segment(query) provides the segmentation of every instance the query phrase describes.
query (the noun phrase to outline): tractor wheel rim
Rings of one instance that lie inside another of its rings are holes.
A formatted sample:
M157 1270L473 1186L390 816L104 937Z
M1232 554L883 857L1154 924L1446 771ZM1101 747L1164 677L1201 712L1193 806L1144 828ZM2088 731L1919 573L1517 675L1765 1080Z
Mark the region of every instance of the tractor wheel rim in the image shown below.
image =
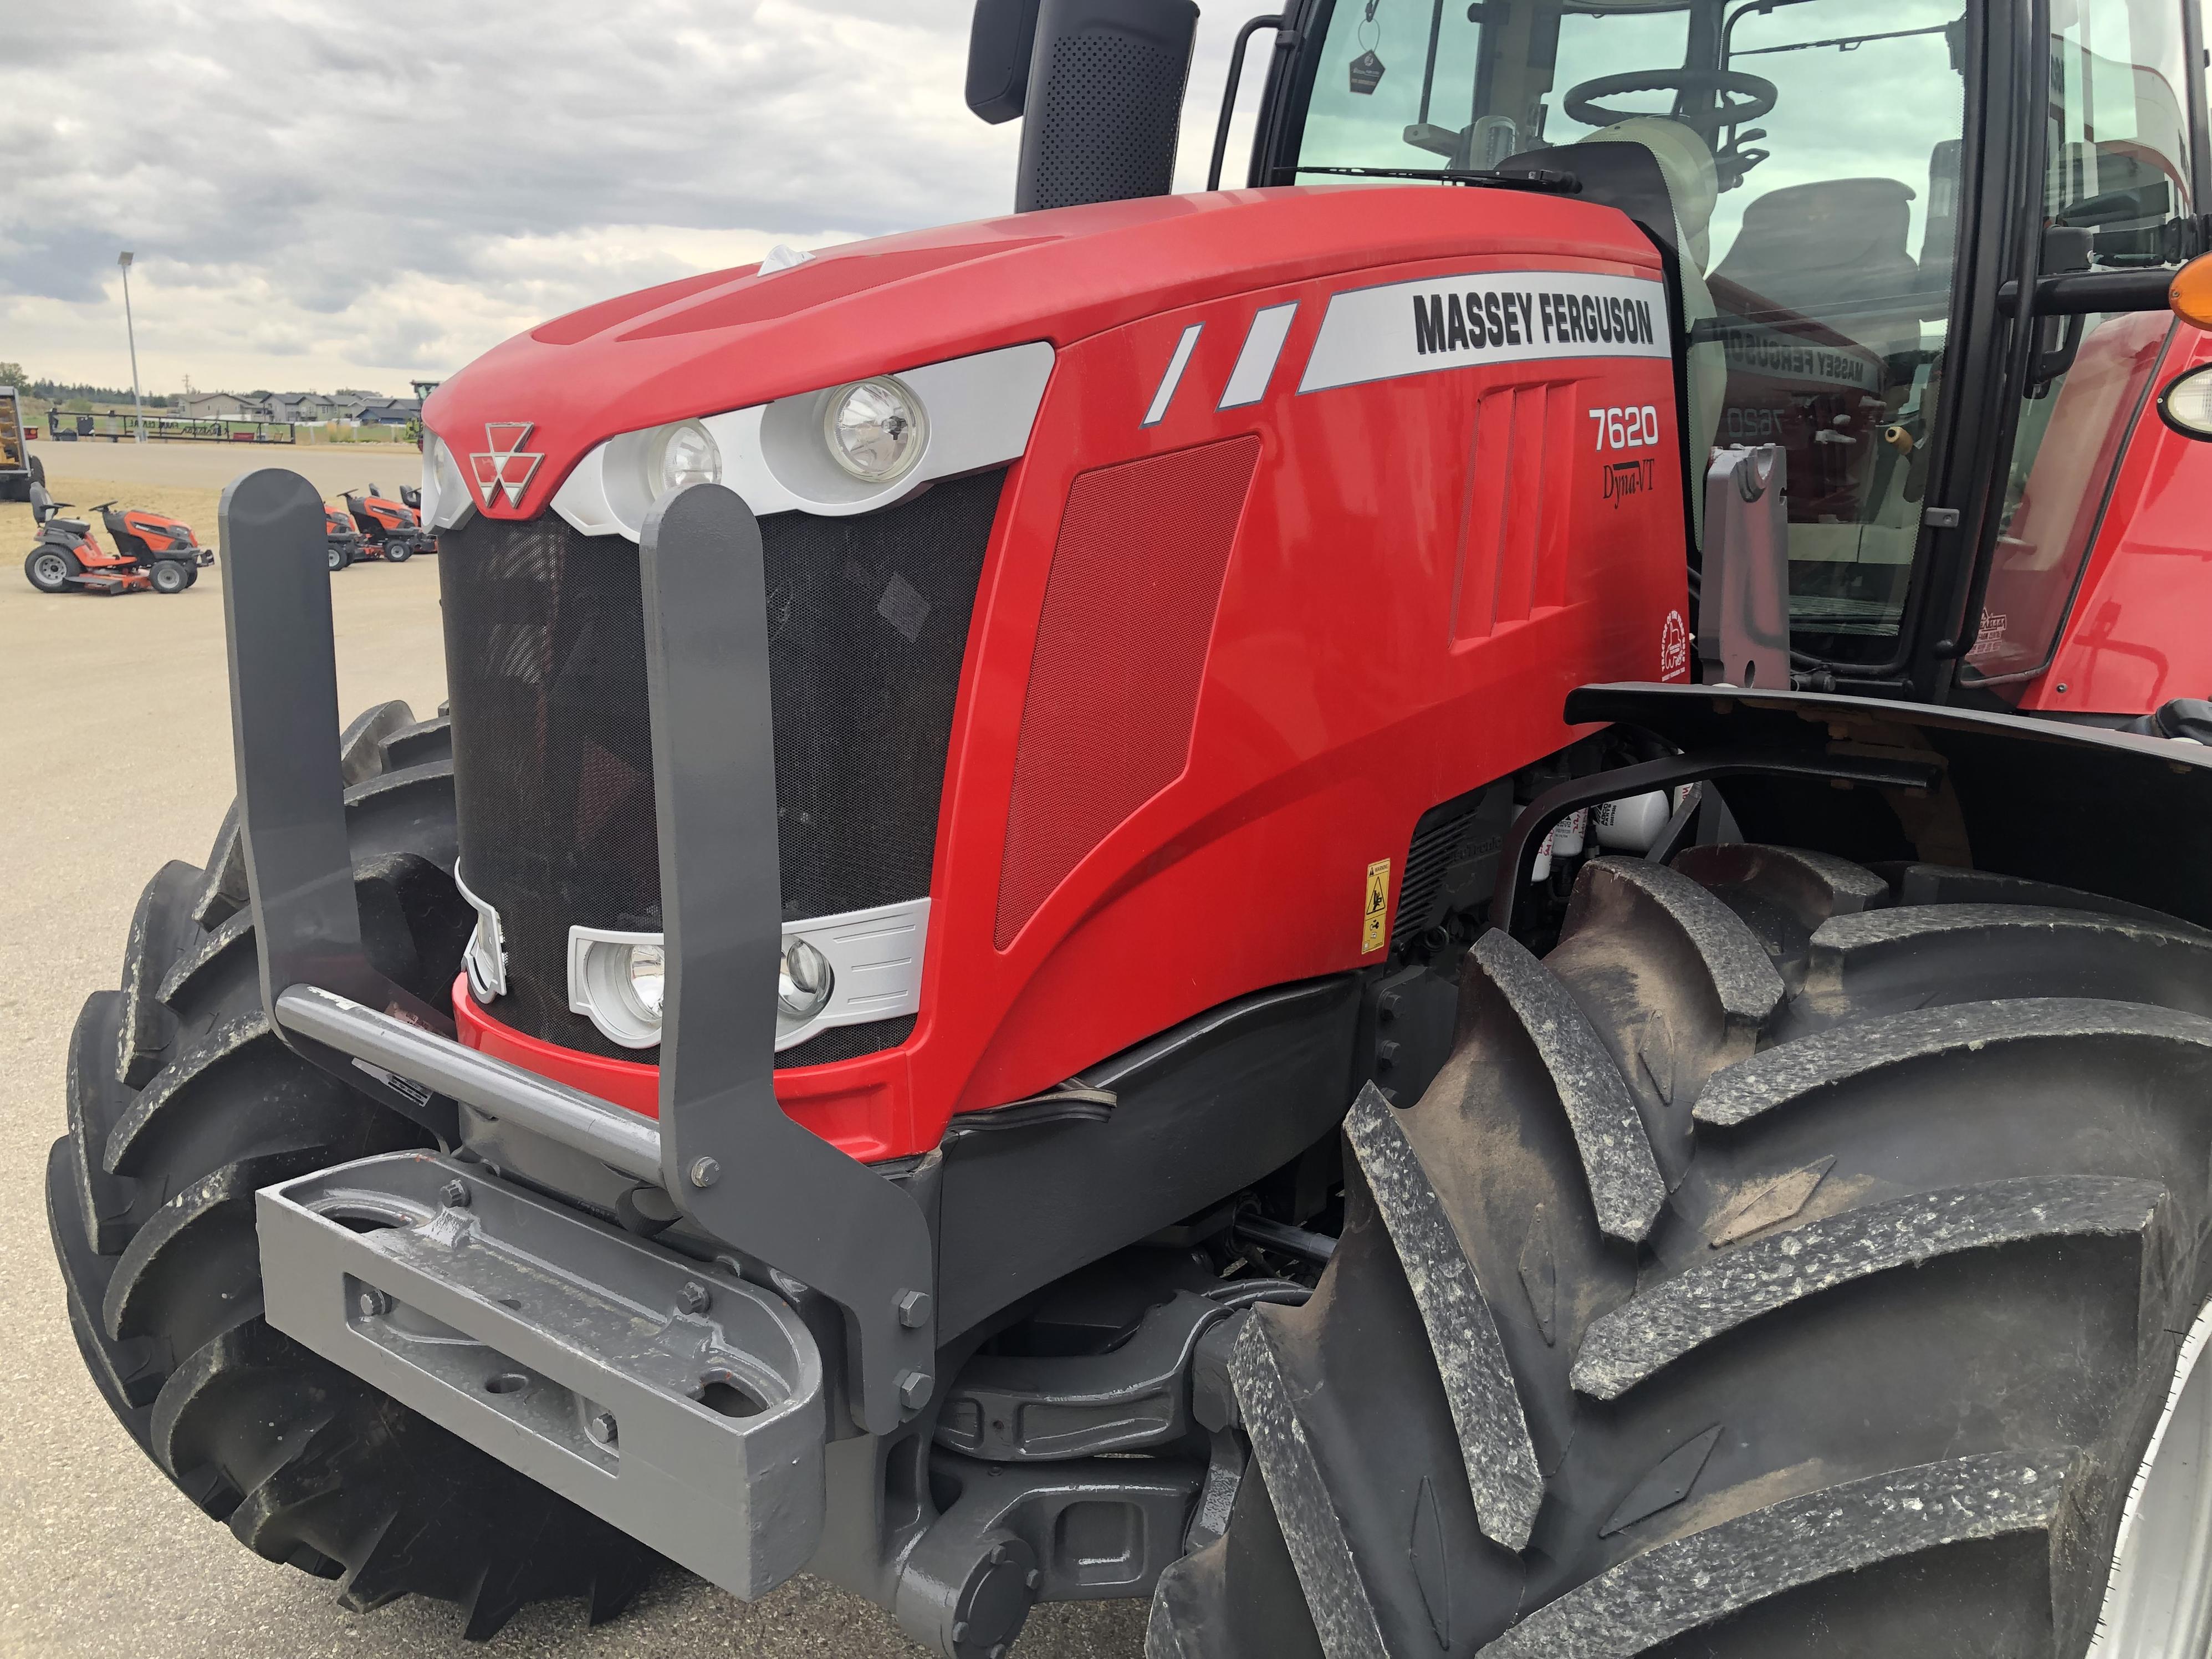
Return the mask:
M2212 1641L2212 1304L2207 1304L2182 1346L2167 1401L2134 1482L2123 1516L2098 1632L2087 1659L2154 1659L2155 1656L2205 1653Z
M65 579L67 567L58 555L48 554L40 557L35 563L34 568L40 580L49 584L58 585Z

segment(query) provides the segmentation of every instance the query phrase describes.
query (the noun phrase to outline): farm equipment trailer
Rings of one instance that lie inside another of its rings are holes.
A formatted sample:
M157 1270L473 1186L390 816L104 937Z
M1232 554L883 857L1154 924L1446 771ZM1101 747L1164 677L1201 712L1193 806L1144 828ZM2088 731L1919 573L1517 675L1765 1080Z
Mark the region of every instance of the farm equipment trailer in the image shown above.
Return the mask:
M444 1596L480 1637L538 1597L616 1613L663 1555L748 1598L805 1568L860 1592L951 1659L1001 1659L1037 1600L1149 1595L1154 1656L2201 1653L2211 1630L2212 872L2195 839L2212 805L2201 513L2211 455L2205 296L2203 46L2180 0L1995 0L1874 18L1837 0L1303 0L1276 18L1246 189L1168 195L1196 13L1184 0L983 0L970 51L970 106L1024 125L1015 215L684 280L544 324L442 384L427 406L422 522L439 537L451 718L380 706L339 729L315 491L280 471L234 483L222 509L239 799L204 867L173 862L145 890L116 989L86 1005L47 1193L74 1328L107 1403L171 1480L260 1554L336 1580L351 1605Z

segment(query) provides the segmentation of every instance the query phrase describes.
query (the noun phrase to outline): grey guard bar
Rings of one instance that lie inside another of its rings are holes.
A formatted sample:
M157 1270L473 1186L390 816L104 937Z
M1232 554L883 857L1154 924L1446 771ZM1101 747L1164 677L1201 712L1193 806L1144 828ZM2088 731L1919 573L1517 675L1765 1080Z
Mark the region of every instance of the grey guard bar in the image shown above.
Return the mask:
M640 550L667 977L659 1082L663 1181L677 1204L705 1231L828 1295L846 1314L853 1415L869 1433L886 1434L921 1407L934 1388L934 1247L925 1216L912 1195L789 1119L775 1098L773 1062L782 913L762 536L754 515L739 495L720 485L697 483L664 495L646 518Z
M283 469L264 469L244 475L224 489L219 509L239 821L258 948L263 1009L281 1037L299 1054L428 1128L448 1146L458 1139L458 1112L450 1101L400 1082L365 1073L349 1057L283 1027L276 1012L279 994L295 984L319 985L362 1006L450 1038L451 1020L375 970L363 952L341 773L333 632L321 500L307 481Z
M282 1030L320 1043L591 1156L623 1173L657 1185L660 1180L660 1135L651 1121L316 987L294 984L278 995L276 1014Z

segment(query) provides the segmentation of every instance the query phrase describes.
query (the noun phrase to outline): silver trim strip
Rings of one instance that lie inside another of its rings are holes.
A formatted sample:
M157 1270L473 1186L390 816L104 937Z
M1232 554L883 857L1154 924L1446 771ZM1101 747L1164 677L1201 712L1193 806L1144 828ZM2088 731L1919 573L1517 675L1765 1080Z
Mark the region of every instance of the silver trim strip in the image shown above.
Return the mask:
M1164 418L1189 362L1203 328L1203 323L1192 323L1182 332L1141 425L1147 428L1158 425Z
M319 988L294 984L277 997L276 1012L284 1028L498 1118L514 1122L601 1161L621 1172L657 1185L662 1182L659 1130L647 1119Z
M1293 301L1259 310L1255 315L1218 408L1224 410L1259 403L1264 396L1298 306Z

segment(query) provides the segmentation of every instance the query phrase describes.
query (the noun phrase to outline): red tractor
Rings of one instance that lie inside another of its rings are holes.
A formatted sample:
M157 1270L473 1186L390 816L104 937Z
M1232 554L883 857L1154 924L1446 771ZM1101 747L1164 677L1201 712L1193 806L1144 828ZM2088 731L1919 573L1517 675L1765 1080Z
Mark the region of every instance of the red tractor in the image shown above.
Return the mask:
M615 1613L663 1557L750 1599L804 1568L865 1595L948 1659L1001 1659L1037 1600L1149 1595L1152 1656L2182 1656L2212 1640L2212 866L2187 826L2212 816L2203 497L2212 477L2212 336L2197 331L2211 176L2197 10L2178 0L1985 0L1876 18L1838 0L1302 0L1275 18L1248 186L1168 195L1196 14L1187 0L983 0L968 97L987 119L1024 119L1016 214L674 282L541 325L444 383L427 404L422 520L438 537L451 717L383 704L339 731L315 491L276 471L233 484L222 507L239 798L204 867L173 862L145 890L123 975L80 1018L48 1202L79 1344L117 1416L176 1484L260 1554L334 1579L357 1607L413 1592L459 1601L476 1637L541 1596Z
M112 552L102 546L89 521L60 517L60 509L71 504L54 501L41 480L29 485L29 497L40 538L25 558L25 574L33 588L52 594L74 589L109 594L149 590L164 594L180 593L197 581L199 569L215 562L213 550L198 545L191 530L181 521L143 509L117 507L111 501L94 508L115 544Z

